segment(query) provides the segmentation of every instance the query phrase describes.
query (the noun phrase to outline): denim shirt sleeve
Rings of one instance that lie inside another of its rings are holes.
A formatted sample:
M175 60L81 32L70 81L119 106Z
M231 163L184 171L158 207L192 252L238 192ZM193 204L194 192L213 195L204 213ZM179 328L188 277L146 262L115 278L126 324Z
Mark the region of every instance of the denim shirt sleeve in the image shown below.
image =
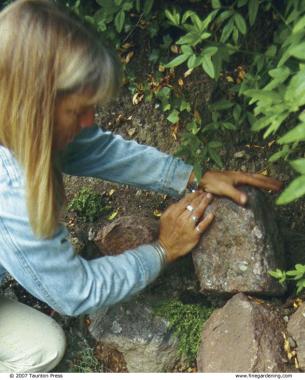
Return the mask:
M7 271L28 291L39 299L45 302L60 313L73 316L92 311L118 302L138 292L155 279L160 272L162 264L160 258L152 245L143 245L135 249L126 251L118 256L103 257L88 261L77 255L68 240L68 232L64 226L60 226L55 235L50 239L39 239L35 237L30 226L26 207L23 174L9 152L4 148L0 146L0 265Z
M69 146L64 153L62 159L63 171L69 175L88 176L95 177L114 182L137 186L146 189L165 193L171 195L176 196L184 192L193 167L185 163L181 160L164 153L152 147L139 144L134 141L125 140L121 137L105 131L96 126L83 130Z

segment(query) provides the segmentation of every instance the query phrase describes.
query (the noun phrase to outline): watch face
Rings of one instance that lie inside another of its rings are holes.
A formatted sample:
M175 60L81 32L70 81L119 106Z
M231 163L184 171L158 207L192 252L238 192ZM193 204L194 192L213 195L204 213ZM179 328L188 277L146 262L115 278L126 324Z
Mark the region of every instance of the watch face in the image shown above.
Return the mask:
M194 181L187 186L188 191L193 192L197 191L198 189L198 185L197 181Z

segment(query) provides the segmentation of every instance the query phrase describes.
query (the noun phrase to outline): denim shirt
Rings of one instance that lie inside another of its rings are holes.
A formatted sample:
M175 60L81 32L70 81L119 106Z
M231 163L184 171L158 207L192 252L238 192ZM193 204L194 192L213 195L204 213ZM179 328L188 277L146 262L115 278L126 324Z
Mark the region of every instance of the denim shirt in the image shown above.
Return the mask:
M0 277L6 270L30 293L47 304L59 313L74 316L93 311L118 302L140 291L157 277L161 269L161 260L153 245L148 244L129 250L118 256L107 256L88 261L76 254L68 239L69 233L62 223L52 238L42 239L35 236L29 223L25 193L25 181L23 171L11 152L6 148L0 145ZM138 144L133 141L127 141L120 137L104 131L96 126L81 132L60 156L63 172L71 175L96 177L109 181L127 184L176 196L183 193L192 170L191 166L178 159L163 153L154 148Z

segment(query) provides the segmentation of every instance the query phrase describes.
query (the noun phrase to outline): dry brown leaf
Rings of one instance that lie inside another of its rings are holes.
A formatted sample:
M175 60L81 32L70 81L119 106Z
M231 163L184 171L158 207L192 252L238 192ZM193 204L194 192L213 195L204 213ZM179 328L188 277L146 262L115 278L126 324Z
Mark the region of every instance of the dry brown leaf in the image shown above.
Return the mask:
M180 48L176 45L171 45L170 49L172 53L177 54L179 54L180 50Z
M183 79L180 78L178 81L179 86L182 87L184 86L184 82Z
M156 217L160 218L162 214L160 210L156 209L155 211L154 209L153 215Z
M137 105L138 104L143 100L144 96L144 94L139 93L135 93L132 99L132 101L133 105Z
M134 55L134 53L135 52L131 51L126 55L125 60L125 64L128 64L131 60Z
M192 71L193 73L193 68L191 68L187 70L184 74L184 78L185 78L191 75Z

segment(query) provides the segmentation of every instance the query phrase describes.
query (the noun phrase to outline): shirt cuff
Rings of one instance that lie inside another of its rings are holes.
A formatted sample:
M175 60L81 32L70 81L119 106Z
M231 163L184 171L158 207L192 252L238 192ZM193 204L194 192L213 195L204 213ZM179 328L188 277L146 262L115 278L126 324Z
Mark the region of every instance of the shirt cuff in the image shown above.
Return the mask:
M193 170L193 166L185 163L183 160L176 158L172 157L170 164L169 163L168 169L162 184L163 189L161 190L172 196L181 195L185 192L190 176Z

